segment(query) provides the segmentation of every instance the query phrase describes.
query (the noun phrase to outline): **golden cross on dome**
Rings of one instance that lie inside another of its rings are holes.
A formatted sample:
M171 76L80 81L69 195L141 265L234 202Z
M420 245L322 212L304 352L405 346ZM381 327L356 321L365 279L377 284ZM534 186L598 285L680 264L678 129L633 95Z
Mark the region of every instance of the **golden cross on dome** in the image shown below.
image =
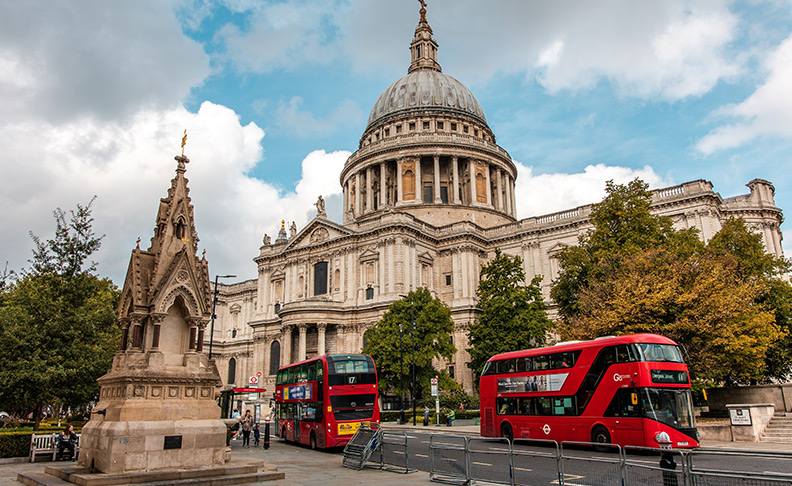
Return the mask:
M419 12L421 15L421 22L426 22L426 8L427 4L426 4L425 0L418 0L421 5L421 8Z
M189 243L190 239L186 236L181 239L185 246Z
M182 150L182 154L180 155L184 156L184 148L186 144L187 138L187 131L185 128L184 133L181 143Z

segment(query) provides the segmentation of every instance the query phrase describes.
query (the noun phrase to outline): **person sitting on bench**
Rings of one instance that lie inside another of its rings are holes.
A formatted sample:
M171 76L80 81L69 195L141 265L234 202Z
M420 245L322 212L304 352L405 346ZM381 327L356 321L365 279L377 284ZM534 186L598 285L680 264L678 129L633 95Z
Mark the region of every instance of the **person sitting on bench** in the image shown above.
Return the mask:
M74 460L75 448L77 437L73 430L73 425L69 425L56 437L57 451L57 457L62 461L64 449L68 449L69 453L69 460Z

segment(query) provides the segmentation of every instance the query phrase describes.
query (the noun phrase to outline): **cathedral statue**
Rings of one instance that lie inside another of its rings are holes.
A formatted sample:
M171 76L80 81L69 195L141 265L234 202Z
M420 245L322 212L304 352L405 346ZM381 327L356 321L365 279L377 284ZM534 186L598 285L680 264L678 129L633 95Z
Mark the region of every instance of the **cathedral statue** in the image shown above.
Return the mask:
M271 237L266 234L264 234L263 240L263 244L266 245L270 245L271 243Z
M327 214L325 208L325 203L323 198L320 194L315 205L317 209L317 217L327 217Z
M290 227L290 238L296 236L297 232L297 227L295 222L293 221Z

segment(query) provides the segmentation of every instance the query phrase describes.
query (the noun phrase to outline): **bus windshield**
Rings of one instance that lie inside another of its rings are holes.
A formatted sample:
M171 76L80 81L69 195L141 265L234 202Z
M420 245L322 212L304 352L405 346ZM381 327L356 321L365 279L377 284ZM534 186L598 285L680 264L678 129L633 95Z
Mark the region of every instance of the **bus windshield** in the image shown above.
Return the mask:
M331 356L327 356L328 368L328 384L332 386L341 385L376 384L376 375L375 366L372 359L368 356L362 355L335 355Z
M640 357L639 361L663 362L685 363L678 347L674 345L666 344L644 343L636 343Z
M678 429L683 428L691 428L695 427L695 421L692 403L692 396L689 389L677 389L643 388L641 391L643 402L643 417L652 419Z

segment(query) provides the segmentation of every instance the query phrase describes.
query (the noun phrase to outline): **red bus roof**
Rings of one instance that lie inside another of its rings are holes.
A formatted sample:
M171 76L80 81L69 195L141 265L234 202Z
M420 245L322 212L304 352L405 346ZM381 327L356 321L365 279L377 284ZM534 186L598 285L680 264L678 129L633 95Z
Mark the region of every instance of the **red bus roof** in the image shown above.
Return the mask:
M660 335L648 333L635 334L619 336L606 336L587 341L574 341L562 342L555 345L503 353L494 356L487 361L490 361L522 357L578 350L595 347L603 347L613 345L633 343L642 343L667 344L676 345L677 343L670 339Z
M282 366L279 367L278 371L290 368L311 362L323 359L326 361L326 357L339 356L362 356L371 357L365 354L359 353L335 353L331 354L322 355L306 359L302 361Z

